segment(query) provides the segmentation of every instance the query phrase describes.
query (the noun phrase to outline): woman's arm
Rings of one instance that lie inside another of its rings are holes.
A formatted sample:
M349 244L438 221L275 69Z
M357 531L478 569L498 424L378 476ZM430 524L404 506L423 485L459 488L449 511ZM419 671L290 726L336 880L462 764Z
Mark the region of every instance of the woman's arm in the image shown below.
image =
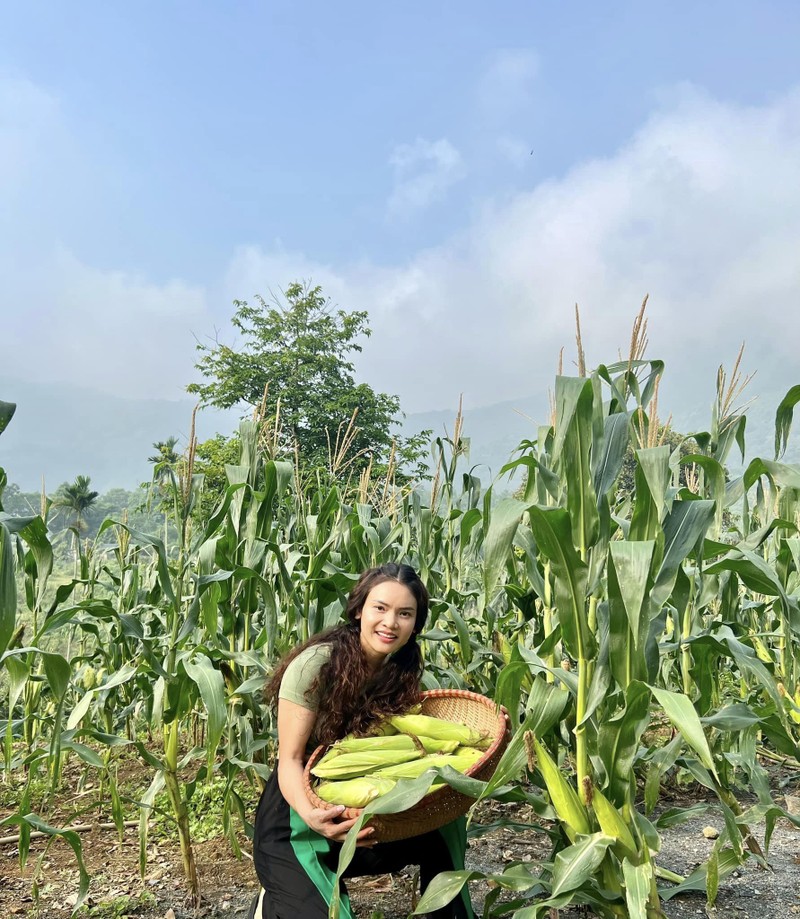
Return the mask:
M313 807L306 795L304 786L305 750L316 720L316 713L286 699L278 699L278 743L279 749L278 780L281 793L289 805L312 830L334 841L341 843L356 819L344 820L339 819L344 807L334 806L325 809ZM359 844L372 844L370 837L374 831L369 827L358 833Z

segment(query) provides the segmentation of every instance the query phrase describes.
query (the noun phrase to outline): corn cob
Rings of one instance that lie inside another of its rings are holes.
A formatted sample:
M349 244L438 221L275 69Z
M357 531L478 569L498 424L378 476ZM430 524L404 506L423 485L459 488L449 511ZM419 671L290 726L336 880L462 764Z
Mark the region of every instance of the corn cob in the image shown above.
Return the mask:
M637 852L636 843L630 830L617 809L605 797L599 790L594 789L592 796L592 807L602 831L605 835L615 838L616 842L612 847L620 857L634 857Z
M561 773L558 767L544 747L534 738L534 743L538 766L546 785L553 806L570 841L574 842L578 834L587 835L591 832L587 813L576 791Z
M427 756L420 759L396 765L388 766L375 771L374 776L397 779L402 778L415 778L423 774L428 768L450 766L460 772L465 772L479 760L483 755L482 751L471 748L462 747L459 752L450 755L440 754Z
M412 737L406 734L397 734L390 736L382 736L354 738L346 738L336 743L328 752L337 755L341 753L352 753L377 750L418 750L419 748ZM424 736L420 736L415 738L420 742L426 753L452 753L458 747L458 740L439 740Z
M424 715L396 715L389 718L390 723L401 732L413 735L445 740L456 740L464 746L474 746L486 740L485 736L467 726Z
M420 758L423 753L416 748L412 750L386 750L364 751L353 753L347 753L331 756L327 754L311 769L312 773L320 778L329 779L342 779L353 778L370 773L382 767L401 763Z
M386 778L379 778L375 776L366 776L343 781L323 781L315 788L317 796L330 804L340 804L350 807L363 807L375 798L388 792L394 787L396 781Z
M389 720L385 720L373 725L370 729L369 736L375 737L396 735L398 732L397 728L392 725ZM354 739L352 735L348 735L348 739Z

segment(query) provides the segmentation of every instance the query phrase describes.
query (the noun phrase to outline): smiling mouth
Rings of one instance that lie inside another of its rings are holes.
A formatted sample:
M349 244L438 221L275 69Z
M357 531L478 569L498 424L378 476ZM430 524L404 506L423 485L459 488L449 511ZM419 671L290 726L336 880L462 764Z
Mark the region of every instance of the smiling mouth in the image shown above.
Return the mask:
M386 633L376 632L376 635L380 638L385 641L396 640L397 636L392 634Z

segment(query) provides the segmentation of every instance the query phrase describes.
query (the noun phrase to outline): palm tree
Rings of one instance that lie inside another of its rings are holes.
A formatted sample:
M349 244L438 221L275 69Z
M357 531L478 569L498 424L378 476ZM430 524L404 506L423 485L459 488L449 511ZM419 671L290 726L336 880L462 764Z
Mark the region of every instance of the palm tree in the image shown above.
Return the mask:
M158 483L166 479L169 475L169 470L174 469L180 459L180 455L176 452L175 448L178 442L178 438L174 436L170 436L166 440L153 443L153 447L157 452L152 456L148 457L148 462L154 464L154 472L153 477L154 481Z
M79 544L81 531L86 528L86 517L99 496L99 492L90 489L91 480L89 476L77 475L73 484L64 483L59 489L53 503L58 507L64 508L66 513L72 517L69 526L73 533L74 539L74 552L76 577L78 572Z
M175 449L179 438L171 436L164 441L154 442L152 446L157 452L148 458L148 462L154 464L152 483L155 488L159 492L161 509L164 513L164 544L166 549L168 541L168 503L170 491L170 483L175 488L175 478L181 457Z

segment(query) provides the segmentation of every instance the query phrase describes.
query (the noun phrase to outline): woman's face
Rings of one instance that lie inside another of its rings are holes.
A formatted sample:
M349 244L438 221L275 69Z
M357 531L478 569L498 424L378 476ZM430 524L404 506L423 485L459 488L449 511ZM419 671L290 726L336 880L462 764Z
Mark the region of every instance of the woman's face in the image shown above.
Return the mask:
M368 594L361 611L355 616L360 622L360 635L361 645L371 669L376 670L383 664L388 655L395 652L407 644L413 633L416 620L417 606L414 596L406 586L396 581L387 580L373 587Z

